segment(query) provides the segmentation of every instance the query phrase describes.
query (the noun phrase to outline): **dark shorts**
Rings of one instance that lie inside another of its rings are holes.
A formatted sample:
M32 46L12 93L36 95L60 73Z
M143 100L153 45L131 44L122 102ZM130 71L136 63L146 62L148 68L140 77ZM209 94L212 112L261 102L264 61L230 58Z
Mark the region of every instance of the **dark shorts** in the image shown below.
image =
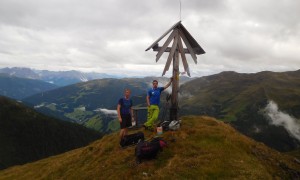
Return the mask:
M131 115L129 114L123 114L121 115L122 121L120 124L120 128L122 129L132 126L131 117Z

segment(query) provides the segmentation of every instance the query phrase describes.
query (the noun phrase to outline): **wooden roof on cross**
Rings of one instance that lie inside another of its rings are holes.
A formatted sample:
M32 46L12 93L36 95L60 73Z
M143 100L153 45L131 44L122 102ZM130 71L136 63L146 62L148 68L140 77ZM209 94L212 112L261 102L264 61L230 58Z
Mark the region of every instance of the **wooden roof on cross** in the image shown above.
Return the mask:
M180 21L175 24L168 30L159 38L150 46L144 51L147 51L152 48L156 46L158 46L158 42L162 39L173 30L175 29L179 29L185 36L189 43L193 49L195 54L201 55L199 54L204 54L205 52L202 48L197 42L186 29L182 24L181 21Z
M172 59L176 49L178 50L181 55L185 71L186 71L189 76L190 76L190 74L188 66L186 59L185 54L191 54L191 55L196 64L197 63L197 59L196 55L204 54L205 52L202 48L186 29L181 23L181 21L180 21L175 24L168 30L150 46L144 51L147 51L152 48L154 52L155 51L159 51L158 52L156 56L156 63L164 52L170 52L165 68L162 75L164 75L167 70L168 70L171 63L171 59ZM162 47L159 47L158 42L162 39L168 34L171 32L172 30L172 32ZM173 43L172 47L168 47L168 46L173 39ZM182 39L187 48L183 48L183 44L181 40Z

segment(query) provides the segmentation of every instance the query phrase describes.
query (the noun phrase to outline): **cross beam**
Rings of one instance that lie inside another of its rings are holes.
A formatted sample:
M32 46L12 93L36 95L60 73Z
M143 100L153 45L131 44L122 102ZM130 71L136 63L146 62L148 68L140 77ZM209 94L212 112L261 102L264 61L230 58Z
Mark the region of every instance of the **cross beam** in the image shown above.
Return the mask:
M154 48L153 47L153 51L159 51L163 48L159 46L158 46ZM190 54L189 50L185 48L183 48L184 53L186 54ZM164 52L170 52L171 50L171 48L169 47L167 47Z

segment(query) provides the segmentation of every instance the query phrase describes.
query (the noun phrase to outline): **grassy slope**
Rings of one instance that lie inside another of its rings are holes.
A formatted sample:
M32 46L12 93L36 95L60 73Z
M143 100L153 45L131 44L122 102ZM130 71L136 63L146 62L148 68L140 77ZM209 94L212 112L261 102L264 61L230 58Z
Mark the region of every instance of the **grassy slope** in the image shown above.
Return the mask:
M163 134L164 138L169 140L172 134L176 138L176 142L169 142L169 147L159 154L158 158L154 160L144 162L137 166L135 165L134 148L121 149L118 145L118 134L114 134L108 135L88 146L32 163L26 165L13 167L6 170L0 171L0 179L40 179L44 178L51 179L97 179L101 178L116 179L139 179L144 178L157 179L164 179L172 177L179 180L183 178L192 179L198 178L209 179L217 178L222 179L271 179L280 178L289 179L296 175L297 171L299 176L300 164L296 164L293 157L278 152L269 148L262 143L258 143L242 135L228 125L220 121L207 117L188 116L182 118L183 124L181 130L174 132L167 132ZM152 136L151 132L146 132L146 137Z
M77 124L62 121L49 117L43 115L13 100L0 96L0 169L19 164L30 162L74 149L80 147L84 146L101 137L100 133L91 130Z

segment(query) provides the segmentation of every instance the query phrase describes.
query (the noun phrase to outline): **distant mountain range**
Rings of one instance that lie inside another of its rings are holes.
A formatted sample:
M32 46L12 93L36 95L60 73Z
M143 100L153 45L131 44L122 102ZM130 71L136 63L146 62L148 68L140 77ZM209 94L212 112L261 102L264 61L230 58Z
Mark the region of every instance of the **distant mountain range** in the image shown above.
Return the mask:
M58 86L39 80L22 78L2 73L0 73L0 95L1 95L12 98L18 100L22 99L29 96L39 93L51 90L57 88Z
M179 97L180 115L207 115L212 116L229 123L241 132L278 150L285 151L296 149L300 146L300 140L297 140L297 134L292 132L283 123L275 125L266 112L266 108L269 102L275 102L278 106L280 111L285 112L291 116L300 119L300 70L297 71L280 73L272 72L264 72L249 74L244 74L233 72L224 72L215 75L198 78L185 82L180 88ZM35 106L37 110L40 108L51 110L52 114L57 114L64 116L77 122L104 132L109 132L119 126L114 116L109 115L105 115L104 111L95 111L99 109L115 110L118 98L122 96L124 88L131 88L135 106L145 106L146 91L151 85L152 77L146 78L106 79L89 81L57 89L41 94L41 93L24 99L24 101ZM161 113L164 113L165 99L165 94L161 99ZM163 77L161 85L166 83L169 80ZM299 120L295 120L296 126ZM105 122L102 118L106 118Z
M61 118L67 120L71 120L95 129L102 132L111 132L116 130L119 128L119 124L116 118L116 109L119 98L123 97L124 89L127 88L131 90L135 104L136 105L140 105L145 102L146 91L150 86L153 79L154 78L149 77L145 78L135 78L113 79L102 79L79 83L50 91L34 95L30 97L23 99L23 101L32 106L37 110L56 117L65 117L69 119ZM166 78L159 78L160 81L167 80ZM107 110L114 113L109 114Z
M61 153L80 147L84 146L97 139L101 138L102 135L98 132L84 127L74 123L71 123L48 117L39 113L32 109L27 107L20 103L2 96L0 96L0 166L0 170L14 165L18 165L38 160L43 158Z
M85 73L78 71L73 70L71 71L59 71L37 70L32 69L28 68L14 67L12 68L4 68L0 69L0 73L4 73L13 76L24 78L41 80L50 83L54 84L58 86L64 86L81 82L85 82L90 80L108 78L121 78L121 76L111 75L103 73L97 73L93 72L89 73Z

